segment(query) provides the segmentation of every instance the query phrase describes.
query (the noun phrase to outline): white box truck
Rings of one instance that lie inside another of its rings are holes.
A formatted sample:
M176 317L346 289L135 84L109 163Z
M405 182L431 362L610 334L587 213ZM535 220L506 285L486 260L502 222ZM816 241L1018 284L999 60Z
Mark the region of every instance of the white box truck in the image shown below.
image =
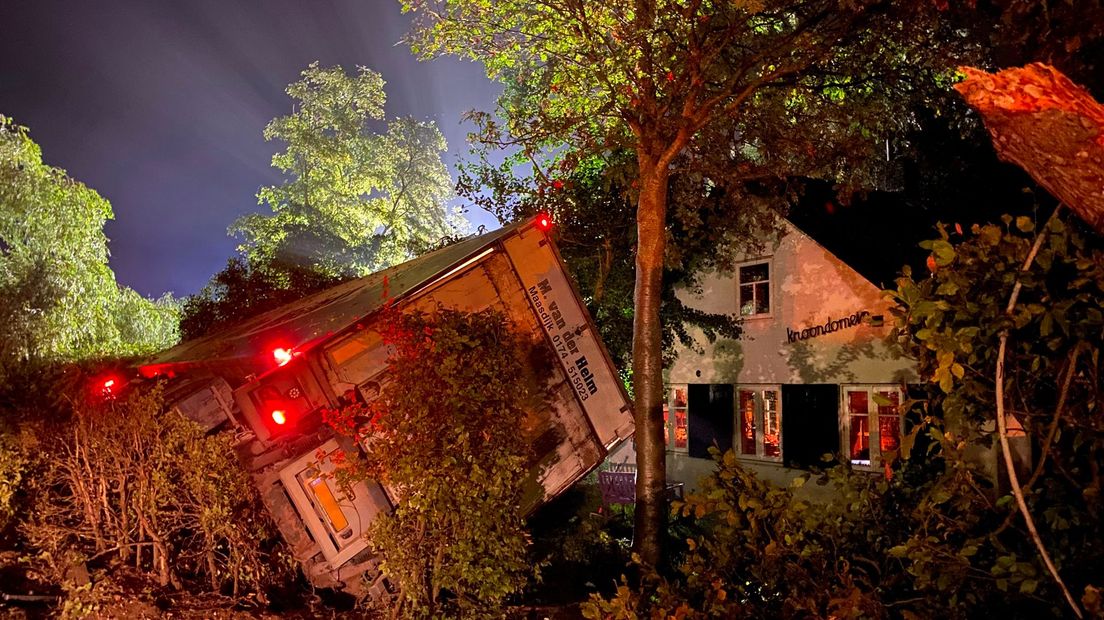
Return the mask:
M220 407L226 422L220 427L239 434L239 456L283 535L311 583L378 597L385 586L365 534L373 518L392 509L396 496L376 483L361 483L345 490L333 483L330 453L357 448L321 423L320 411L354 399L372 399L385 375L388 351L374 325L388 300L397 309L446 307L477 312L491 307L504 314L519 332L548 347L550 366L532 369L547 382L553 396L545 410L527 412L527 419L519 422L534 448L525 508L529 512L580 480L634 432L631 406L622 383L550 237L550 220L539 217L475 236L366 277L353 280L270 311L223 331L178 345L147 360L139 369L147 377L160 376L189 386L176 392L175 408L211 428L217 421Z

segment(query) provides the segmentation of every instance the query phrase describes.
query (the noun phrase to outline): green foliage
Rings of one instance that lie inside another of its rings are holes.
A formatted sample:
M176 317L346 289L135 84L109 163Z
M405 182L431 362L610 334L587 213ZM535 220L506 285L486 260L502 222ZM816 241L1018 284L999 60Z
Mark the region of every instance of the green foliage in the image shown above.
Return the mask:
M1077 591L1095 583L1104 569L1104 510L1098 464L1104 456L1104 445L1099 430L1101 394L1100 355L1104 340L1104 249L1098 236L1086 232L1077 218L1054 216L1040 226L1031 217L1005 215L1000 224L973 225L970 229L939 227L940 237L923 245L932 252L933 271L929 278L915 279L908 270L890 293L897 302L898 337L918 359L922 376L938 386L931 402L942 414L947 431L939 436L945 447L957 441L960 448L992 445L995 392L993 382L1000 332L1007 329L1010 333L1005 368L1008 409L1040 450L1024 486L1028 505L1039 524L1040 533L1068 583ZM997 587L1057 601L1056 595L1031 549L1018 540L1011 545L1006 534L995 551L996 561L986 567L996 579ZM989 509L1007 517L1002 531L1014 520L1014 505L1006 495ZM1028 272L1020 272L1037 235L1046 235ZM1023 287L1013 313L1006 312L1009 297L1017 281Z
M792 176L828 179L850 188L886 187L893 172L887 161L885 141L914 126L913 107L940 95L954 62L976 51L976 46L928 3L842 2L819 0L707 3L613 1L601 3L438 0L404 0L403 5L418 20L410 41L415 52L426 57L447 52L483 62L490 77L506 84L496 117L475 112L481 144L519 147L520 159L538 166L531 179L547 190L590 158L624 149L636 156L659 157L672 143L678 148L672 173L685 175L693 201L671 200L672 209L695 211L706 183L725 190L733 206Z
M251 214L238 220L230 230L245 237L241 249L253 265L296 264L311 268L327 277L364 275L408 259L435 246L440 241L461 231L463 220L445 205L451 195L451 179L441 157L447 146L435 124L404 118L388 121L386 133L374 133L369 126L384 120L385 86L379 74L362 66L351 77L339 67L323 68L315 62L302 72L302 79L290 85L286 93L296 101L294 113L272 120L264 131L265 139L283 141L287 148L273 157L272 164L286 177L284 184L262 188L257 199L271 208L272 215Z
M633 254L624 250L635 245L634 207L629 200L629 189L636 172L630 153L622 152L588 158L545 189L538 180L517 175L519 157L512 157L499 166L490 165L488 158L463 166L458 188L460 195L496 215L502 222L515 221L544 212L552 217L558 247L579 287L585 304L598 325L603 341L617 364L627 369L631 360L635 268ZM697 210L680 209L668 228L669 244L662 307L664 352L673 355L675 342L690 347L697 346L687 327L701 328L708 339L739 337L738 317L701 312L685 306L675 294L676 285L688 290L696 290L698 273L730 264L737 247L755 246L776 221L764 212L759 219L744 213L732 218L729 204L715 195L712 200L697 199ZM674 191L681 191L685 176L673 180Z
M212 277L210 281L200 292L185 299L182 307L180 324L181 338L188 340L209 334L339 283L341 279L323 274L311 268L285 263L257 264L246 257L234 257L229 260L226 267Z
M113 216L110 203L93 190L67 176L63 170L43 164L41 150L30 138L26 129L0 115L0 377L15 365L34 360L73 360L92 356L140 354L165 348L176 341L177 306L169 294L157 301L146 300L130 289L118 286L108 264L107 240L102 227Z
M669 575L645 571L638 583L625 580L611 598L594 595L582 610L591 619L774 617L778 618L963 618L984 617L1033 618L1056 615L1058 608L1039 598L1045 587L1041 570L1030 561L1030 544L1011 536L1001 525L1001 514L978 488L979 474L966 463L961 443L953 438L939 444L933 463L899 462L891 479L838 466L818 475L797 478L791 488L778 488L742 468L733 452L712 452L719 464L700 489L672 508L689 523L690 531Z
M503 315L490 310L472 314L438 308L432 315L414 311L388 316L383 339L394 349L378 400L326 415L337 431L354 435L367 451L366 460L347 464L344 476L371 477L399 496L395 512L372 523L369 539L385 558L383 571L400 588L400 604L406 617L472 616L502 615L504 600L521 589L530 570L526 561L527 540L520 505L530 456L523 429L527 410L546 397L526 374L523 362L530 346L518 338Z
M888 510L893 506L882 500L889 483L838 467L818 480L832 496L829 501L815 501L799 488L808 477L795 480L795 488L783 489L764 482L740 466L732 450L722 454L712 450L719 468L704 480L701 490L671 507L692 526L670 577L648 572L636 588L625 582L610 600L595 595L583 608L587 618L723 618L746 617L798 618L815 617L874 618L886 615L885 602L879 597L895 590L901 571L886 551L892 540L905 531L899 515Z

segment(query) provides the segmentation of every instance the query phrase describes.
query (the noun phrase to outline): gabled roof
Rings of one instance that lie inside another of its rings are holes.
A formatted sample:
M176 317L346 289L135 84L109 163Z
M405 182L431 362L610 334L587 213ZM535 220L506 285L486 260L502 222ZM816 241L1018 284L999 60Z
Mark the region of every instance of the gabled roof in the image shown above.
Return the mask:
M142 366L143 374L152 375L178 367L221 363L244 362L248 365L251 358L256 359L276 347L303 351L358 322L381 308L389 299L398 300L473 257L529 222L524 221L484 234L470 237L462 241L376 273L340 284L202 337L179 344L146 360Z
M791 209L786 218L808 236L879 288L892 286L904 265L922 266L928 252L919 248L920 241L934 236L934 216L914 206L906 206L897 195L884 192L874 192L845 206L836 204L833 194L822 191Z

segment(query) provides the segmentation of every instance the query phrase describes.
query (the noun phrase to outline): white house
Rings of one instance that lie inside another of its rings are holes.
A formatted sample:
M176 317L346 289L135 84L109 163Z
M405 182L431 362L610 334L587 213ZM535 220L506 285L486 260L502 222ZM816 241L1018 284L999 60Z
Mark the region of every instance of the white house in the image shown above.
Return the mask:
M914 362L885 340L890 328L887 303L880 289L790 223L782 221L781 232L765 244L761 254L741 257L732 273L714 273L703 276L701 294L680 293L681 300L690 307L714 313L740 314L743 320L742 338L709 343L700 333L695 334L704 352L679 348L676 361L667 373L667 466L669 479L693 485L713 467L707 449L715 444L723 450L733 448L740 459L763 477L784 484L796 474L792 469L818 464L825 453L840 453L859 468L880 469L881 453L898 447L904 423L895 405L903 399L903 386L918 379Z

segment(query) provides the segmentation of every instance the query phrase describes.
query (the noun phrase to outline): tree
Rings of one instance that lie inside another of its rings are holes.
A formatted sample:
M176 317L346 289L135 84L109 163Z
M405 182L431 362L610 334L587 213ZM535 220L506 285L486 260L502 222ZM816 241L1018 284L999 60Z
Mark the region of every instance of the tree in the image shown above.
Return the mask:
M201 291L185 299L181 313L180 329L182 338L186 341L212 333L336 284L343 280L301 265L281 263L258 264L243 255L229 259L226 267L214 275Z
M287 92L296 102L294 113L271 120L264 132L265 139L285 142L287 148L273 157L271 164L287 177L284 184L262 188L257 198L272 209L272 215L249 214L233 224L230 232L245 237L241 249L253 265L296 264L309 267L327 277L364 275L410 258L435 246L441 240L462 230L462 219L445 205L451 196L451 178L440 157L447 147L435 124L406 118L391 120L381 135L370 130L372 124L384 120L384 82L379 74L361 66L353 77L339 67L323 68L316 61L302 72L302 78L288 87Z
M471 313L437 308L433 314L394 311L382 320L384 340L392 349L378 399L323 415L338 432L354 438L368 453L362 461L348 452L337 479L374 479L399 494L395 511L372 522L369 540L384 557L384 572L400 590L395 616L410 617L489 617L500 614L505 597L521 590L529 571L521 500L531 455L523 428L528 408L549 406L536 378L528 377L522 362L543 349L543 343L528 343L513 332L505 316L494 311Z
M502 222L517 221L544 212L552 217L558 248L578 285L583 298L616 365L626 372L631 367L633 307L633 257L621 249L634 246L633 205L629 197L635 167L631 153L621 151L582 160L554 186L545 188L531 177L518 174L526 164L516 155L495 166L482 151L478 160L463 165L457 187L459 195L493 214ZM730 205L718 195L694 197L695 209L681 210L694 215L693 219L672 218L669 237L679 242L667 255L661 308L664 354L672 354L676 342L690 347L697 345L687 327L699 327L710 341L718 337L735 338L739 336L738 316L705 313L685 306L675 294L676 285L694 290L699 272L729 264L735 249L757 241L773 223L771 218L729 217ZM682 175L671 183L675 194L691 181Z
M768 183L782 176L773 166L785 157L816 156L822 139L834 143L845 137L871 151L881 123L871 127L846 124L803 125L799 111L832 111L832 101L882 93L871 80L879 67L898 71L890 88L910 89L906 68L924 65L939 48L931 43L953 39L932 30L928 4L807 0L716 3L617 0L598 4L573 0L478 2L462 0L404 0L404 8L420 15L412 41L416 54L455 53L485 62L490 77L508 80L499 108L504 127L487 114L477 115L483 142L517 146L533 163L546 158L569 170L574 161L555 157L556 149L569 142L581 156L621 148L633 153L637 177L634 184L636 243L633 332L633 363L638 469L635 547L645 562L654 565L661 557L660 541L665 523L661 303L669 218L668 199L673 171L699 170L701 183L728 188L734 176ZM837 158L829 168L836 176L846 176L848 161ZM777 153L764 147L769 143L790 145ZM896 122L891 114L882 123Z
M40 148L30 138L26 129L0 115L0 354L0 373L30 361L72 360L90 356L129 355L158 350L176 342L177 305L170 295L156 301L146 300L130 289L118 285L108 264L108 247L102 226L113 215L110 203L93 190L67 176L64 170L44 164Z

